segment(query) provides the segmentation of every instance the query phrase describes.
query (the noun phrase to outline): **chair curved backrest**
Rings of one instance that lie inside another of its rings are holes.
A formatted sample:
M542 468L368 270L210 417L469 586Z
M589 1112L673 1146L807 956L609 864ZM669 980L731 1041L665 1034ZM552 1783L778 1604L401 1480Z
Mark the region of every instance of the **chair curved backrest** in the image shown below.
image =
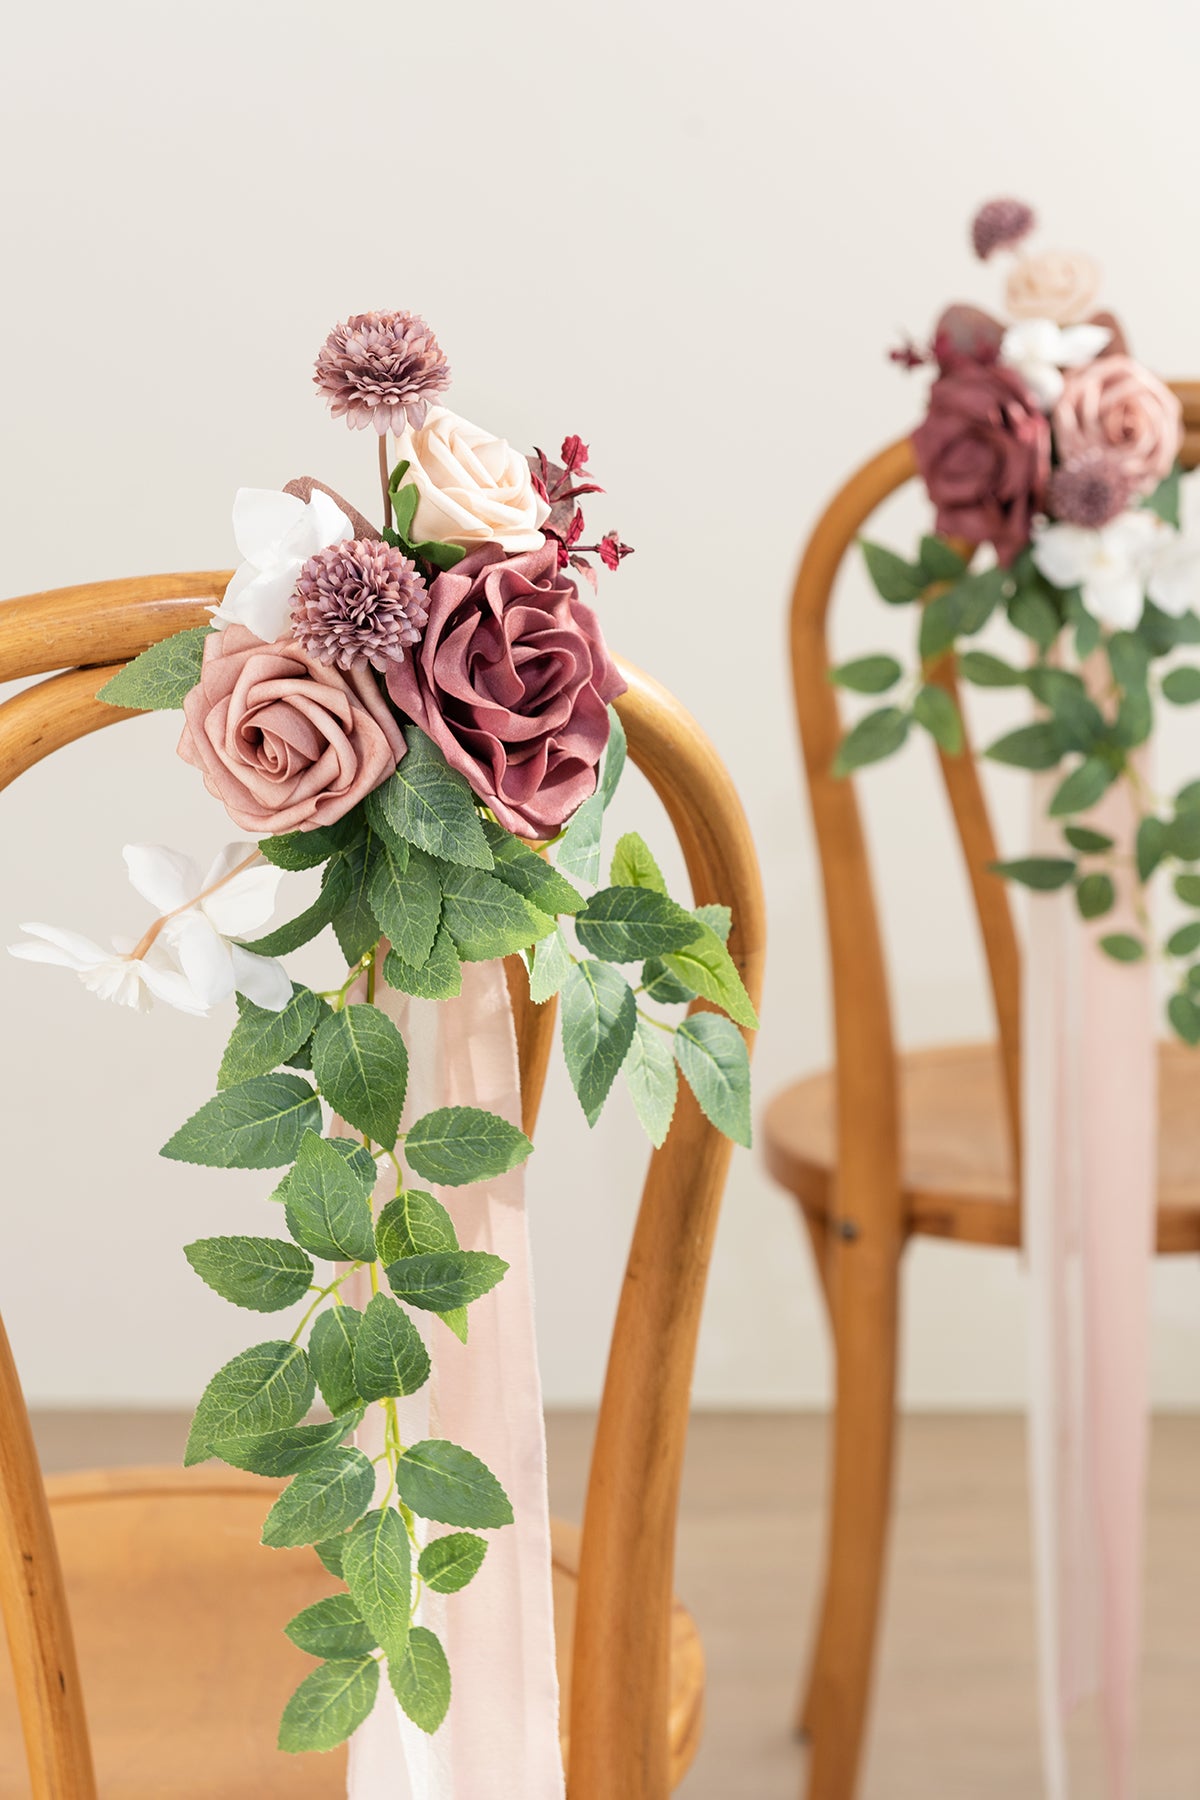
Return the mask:
M582 1533L570 1723L569 1800L663 1800L669 1790L669 1664L675 1527L694 1356L706 1275L731 1146L704 1117L688 1091L681 1091L669 1138L651 1157L620 1297L598 1420ZM230 579L225 571L140 578L64 589L0 604L0 682L59 671L0 704L0 787L65 743L133 714L95 699L116 666L165 636L204 622ZM0 1596L10 1643L35 1800L95 1800L95 1786L69 1616L46 1499L15 1366L0 1325ZM685 710L650 677L620 662L629 689L618 704L632 758L665 805L685 858L696 905L721 900L734 910L730 951L756 1004L761 992L765 929L760 877L749 830L731 781L712 746ZM533 1006L510 961L526 1130L535 1125L550 1051L555 1005Z
M918 472L911 442L907 437L886 448L857 470L832 499L811 534L797 573L790 610L790 649L796 709L823 883L834 1002L839 1184L853 1190L860 1208L876 1195L882 1208L900 1189L900 1154L896 1048L874 882L853 779L834 777L831 767L844 730L837 689L831 682L828 622L835 584L846 555L875 510ZM980 927L999 1039L1013 1171L1020 1169L1020 960L1008 888L989 868L998 857L991 820L968 732L962 754L937 753ZM1200 382L1172 383L1184 409L1183 463L1190 468L1200 463ZM930 678L956 696L955 659L947 655L930 671ZM1011 1221L1011 1241L1020 1241L1020 1198Z

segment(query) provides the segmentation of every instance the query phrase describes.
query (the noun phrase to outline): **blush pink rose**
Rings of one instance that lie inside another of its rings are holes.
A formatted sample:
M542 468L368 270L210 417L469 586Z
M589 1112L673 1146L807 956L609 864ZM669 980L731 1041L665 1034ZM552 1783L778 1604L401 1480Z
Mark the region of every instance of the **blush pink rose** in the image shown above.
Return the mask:
M182 758L200 769L206 785L240 828L257 836L303 830L336 822L392 773L406 749L401 728L370 670L342 671L314 659L289 637L267 644L242 625L232 625L207 637L200 680L184 701L185 724L178 749Z
M386 676L391 699L434 741L504 828L531 838L552 836L595 790L597 766L610 734L607 706L625 687L608 656L596 616L557 565L557 545L545 541L535 550L508 555L495 543L482 546L436 578L427 596L428 618L419 646Z
M928 415L912 438L920 472L936 510L938 532L946 536L965 538L973 544L991 542L1001 563L1008 566L1029 540L1032 516L1041 502L1050 467L1050 427L1019 376L1007 366L958 357L933 384Z
M1051 415L1054 439L1060 462L1070 463L1089 451L1103 451L1119 466L1137 493L1150 493L1172 470L1183 438L1182 406L1174 392L1128 354L1105 355L1084 367L1066 372L1064 390Z

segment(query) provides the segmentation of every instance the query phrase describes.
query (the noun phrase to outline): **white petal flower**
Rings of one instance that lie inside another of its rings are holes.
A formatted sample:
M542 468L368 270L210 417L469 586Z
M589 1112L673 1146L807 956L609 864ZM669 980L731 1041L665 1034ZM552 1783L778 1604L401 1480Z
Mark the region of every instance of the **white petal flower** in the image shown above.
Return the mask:
M1153 555L1147 587L1148 595L1160 609L1175 617L1200 608L1200 483L1195 472L1182 478L1180 484L1180 509L1181 527L1178 531L1168 526L1163 527Z
M115 948L107 951L80 934L36 922L20 927L34 940L10 946L10 953L20 959L68 968L78 974L86 987L101 997L143 1012L148 1010L154 996L184 1012L200 1016L207 1010L182 973L152 953L137 960Z
M1088 324L1061 326L1048 319L1037 318L1021 321L1006 330L1000 349L1000 359L1022 377L1038 405L1045 411L1051 411L1064 390L1061 369L1079 367L1093 360L1111 339L1111 331L1106 327Z
M1164 528L1155 515L1141 508L1127 511L1097 531L1064 523L1048 524L1035 531L1032 551L1034 563L1048 581L1061 588L1080 587L1086 610L1112 629L1133 629L1140 620L1153 561Z
M176 954L188 980L209 1006L219 1003L236 989L267 1010L281 1010L291 998L291 982L280 962L255 955L230 940L235 936L259 930L272 916L282 870L260 859L254 843L236 843L226 846L212 864L203 881L192 889L189 903L166 920L162 934Z
M353 538L355 532L349 519L329 496L316 488L308 502L276 490L239 489L233 507L233 527L238 549L244 559L232 578L220 606L213 611L213 624L220 629L231 623L240 623L265 641L272 642L289 632L290 605L301 568L316 551Z

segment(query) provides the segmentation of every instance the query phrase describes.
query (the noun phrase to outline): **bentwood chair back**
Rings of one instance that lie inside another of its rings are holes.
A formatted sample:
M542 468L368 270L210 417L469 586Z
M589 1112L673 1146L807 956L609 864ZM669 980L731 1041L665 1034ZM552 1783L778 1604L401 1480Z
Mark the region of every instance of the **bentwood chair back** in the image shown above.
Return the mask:
M830 681L829 615L838 574L874 511L917 473L911 442L904 438L865 463L837 493L814 528L799 565L790 612L791 663L802 754L822 877L833 997L835 1068L794 1083L771 1101L763 1127L768 1170L799 1202L811 1240L831 1323L836 1367L834 1438L823 1606L798 1728L810 1743L809 1800L850 1800L857 1783L872 1673L890 1509L901 1254L910 1235L921 1234L986 1247L1016 1247L1021 1242L1020 959L1008 888L990 869L998 850L968 730L963 754L938 757L979 927L997 1030L993 1042L900 1053L894 1032L877 892L853 779L835 778L831 766L845 730L836 687ZM1165 1046L1162 1055L1158 1250L1175 1253L1200 1251L1200 1060L1180 1046ZM1176 384L1185 412L1184 463L1200 463L1200 383ZM957 699L956 658L947 654L928 675Z
M344 1793L344 1755L284 1757L273 1748L279 1706L304 1669L280 1630L289 1606L320 1598L332 1585L311 1551L262 1551L254 1540L272 1485L225 1469L123 1471L42 1481L14 1364L0 1328L0 1593L13 1663L13 1689L0 1682L0 1800L22 1793L19 1741L22 1728L35 1800L95 1800L97 1782L105 1800L302 1800ZM683 1091L666 1144L651 1157L622 1288L596 1434L583 1529L556 1533L555 1585L570 1800L664 1800L694 1754L700 1723L704 1666L693 1626L671 1595L675 1525L695 1347L706 1275L731 1148ZM124 661L169 634L204 622L230 577L218 572L151 577L69 588L0 604L0 682L62 670L0 704L0 787L63 745L131 715L97 701L96 692ZM649 677L622 663L629 690L618 704L631 755L663 800L685 857L696 904L724 900L734 911L730 951L755 1002L761 990L765 921L756 859L741 806L716 752L681 706ZM511 966L527 1132L537 1119L554 1026L554 1005L532 1006L521 970ZM231 1595L230 1570L189 1566L191 1545L211 1556L240 1554ZM206 1619L214 1591L227 1599L228 1617ZM180 1666L164 1666L175 1643Z

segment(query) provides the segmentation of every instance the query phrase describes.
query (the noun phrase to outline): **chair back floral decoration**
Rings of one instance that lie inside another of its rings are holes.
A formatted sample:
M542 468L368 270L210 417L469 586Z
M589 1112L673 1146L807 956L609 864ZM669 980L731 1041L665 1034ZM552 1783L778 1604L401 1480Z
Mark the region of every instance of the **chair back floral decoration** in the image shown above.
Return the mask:
M580 437L528 457L444 406L450 370L433 332L409 311L363 313L336 327L317 356L315 384L336 417L378 436L382 528L313 479L236 494L232 527L242 560L210 622L156 643L108 682L100 697L122 709L182 709L180 750L249 841L231 844L205 872L175 850L135 844L124 851L132 884L157 914L140 936L105 949L75 931L30 924L14 955L71 968L99 995L144 1010L156 999L198 1015L234 997L238 1014L210 1098L164 1145L163 1156L208 1167L282 1171L265 1235L198 1238L185 1249L194 1271L223 1298L257 1313L299 1312L293 1328L247 1348L213 1376L195 1411L185 1455L288 1481L265 1516L265 1545L309 1546L344 1586L285 1625L288 1636L318 1662L286 1706L278 1742L285 1751L330 1750L370 1715L385 1676L407 1718L427 1734L442 1726L452 1690L446 1651L422 1618L429 1595L453 1595L472 1581L513 1510L503 1485L467 1444L401 1441L397 1403L416 1392L509 1266L497 1256L461 1248L449 1208L431 1192L494 1181L524 1162L533 1146L510 1117L458 1104L406 1115L410 1055L389 1000L455 1003L467 966L521 954L534 1003L560 996L562 1054L589 1126L595 1123L620 1072L652 1143L666 1140L681 1074L714 1126L743 1145L750 1142L749 1069L741 1027L758 1022L727 947L729 909L676 903L643 839L622 835L601 881L601 826L625 763L625 738L613 704L624 686L573 573L597 587L593 558L612 571L631 553L614 531L585 544L580 498L599 493ZM284 959L331 928L342 965L323 992L291 979ZM288 873L320 870L317 898L284 923L264 930ZM375 1418L374 1458L360 1446L368 1413ZM673 1013L700 995L718 1010Z
M916 668L908 673L888 654L858 658L834 671L844 689L892 698L857 721L842 743L836 767L844 774L899 751L915 724L951 755L962 748L963 732L955 701L932 674L951 655L961 680L979 687L1025 687L1039 704L1040 717L987 747L989 760L1030 771L1059 772L1047 809L1062 831L1060 851L999 864L1000 874L1041 893L1070 888L1084 920L1102 920L1115 906L1119 871L1130 862L1143 888L1159 870L1171 872L1177 897L1198 913L1168 936L1164 950L1179 972L1167 1009L1173 1030L1189 1044L1200 1040L1200 780L1190 780L1171 798L1152 792L1138 754L1154 733L1156 706L1200 703L1200 667L1178 654L1200 643L1200 476L1181 477L1182 411L1176 394L1132 356L1118 319L1097 307L1101 273L1087 255L1024 249L1036 221L1030 207L1008 198L986 204L972 222L973 247L983 261L1010 252L1003 320L970 304L951 304L939 318L928 348L908 342L890 354L904 367L935 369L925 417L911 437L918 467L936 514L936 530L909 560L874 542L862 545L867 568L879 596L890 605L921 603ZM1137 804L1133 842L1120 842L1080 821L1118 783L1129 787ZM1140 930L1100 930L1099 947L1118 962L1141 960L1151 948L1148 908L1139 900ZM1019 667L975 642L999 613L1029 642L1029 660Z

